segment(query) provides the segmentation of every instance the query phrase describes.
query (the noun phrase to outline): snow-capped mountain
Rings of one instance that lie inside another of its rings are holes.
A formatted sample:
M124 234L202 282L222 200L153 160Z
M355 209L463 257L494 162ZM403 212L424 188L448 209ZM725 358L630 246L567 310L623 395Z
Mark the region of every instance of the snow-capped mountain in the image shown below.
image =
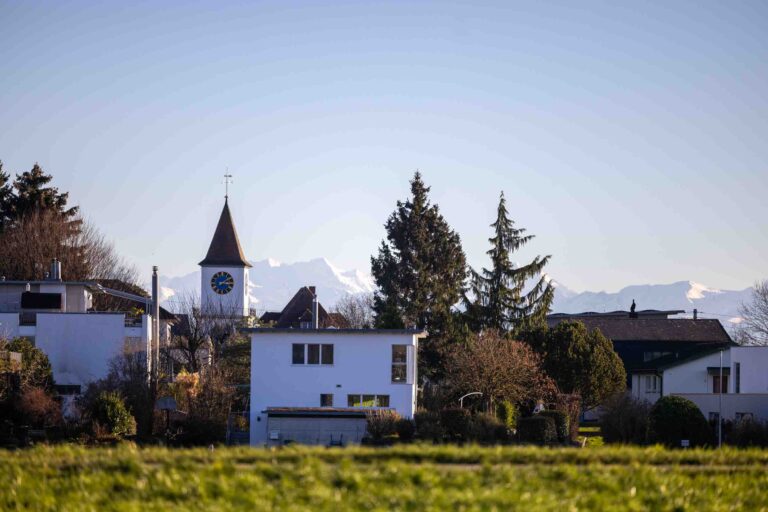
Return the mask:
M629 310L632 300L636 302L638 310L650 309L665 310L685 310L687 316L691 316L693 309L697 309L701 318L717 318L727 327L733 327L740 321L739 310L741 304L750 300L752 287L741 290L717 290L692 281L681 281L670 284L656 285L636 285L628 286L614 293L588 291L577 293L558 283L552 312L570 313L591 312L604 312L618 310Z
M252 263L253 267L249 270L251 300L258 312L269 311L281 311L301 286L316 285L320 301L326 308L331 307L341 298L348 294L368 293L374 291L374 283L370 275L358 270L343 270L336 267L325 258L319 258L304 262L282 263L270 258ZM179 277L160 277L161 299L163 306L177 311L178 302L182 297L190 295L199 296L200 290L200 272L196 271Z

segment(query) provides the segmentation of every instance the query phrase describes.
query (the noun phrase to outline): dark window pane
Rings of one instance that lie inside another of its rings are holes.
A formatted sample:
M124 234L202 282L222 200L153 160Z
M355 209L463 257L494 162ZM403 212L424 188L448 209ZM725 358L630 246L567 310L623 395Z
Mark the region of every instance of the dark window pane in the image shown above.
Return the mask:
M405 382L406 380L407 367L403 364L392 364L392 382Z
M392 363L406 363L407 359L407 345L392 345Z
M378 395L377 398L377 402L378 407L389 407L390 402L389 395Z
M292 364L304 364L304 350L305 344L292 344Z
M312 364L316 365L320 363L320 344L309 344L308 347L307 360L307 364Z
M334 346L331 344L322 344L322 364L329 364L327 365L333 364L334 360Z
M355 394L355 395L350 394L349 396L348 394L348 407L359 407L362 405L360 401L360 395Z
M374 407L376 402L376 398L375 395L363 395L362 398L362 406L365 407Z
M321 407L332 407L333 405L333 394L321 394L320 397L320 403Z

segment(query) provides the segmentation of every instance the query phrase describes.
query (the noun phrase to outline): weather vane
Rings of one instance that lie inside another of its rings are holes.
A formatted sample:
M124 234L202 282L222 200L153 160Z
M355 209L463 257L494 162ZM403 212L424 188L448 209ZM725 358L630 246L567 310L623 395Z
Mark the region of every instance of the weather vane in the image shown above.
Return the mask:
M228 190L229 184L233 183L232 176L228 171L228 167L227 166L227 170L224 175L225 193L225 199L228 199Z

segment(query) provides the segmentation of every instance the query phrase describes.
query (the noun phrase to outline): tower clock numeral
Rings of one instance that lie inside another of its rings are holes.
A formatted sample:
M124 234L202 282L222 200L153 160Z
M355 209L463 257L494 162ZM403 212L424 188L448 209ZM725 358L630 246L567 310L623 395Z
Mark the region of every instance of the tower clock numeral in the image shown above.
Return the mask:
M223 295L229 293L233 289L234 285L234 279L231 274L221 271L214 274L211 279L211 287L214 292L218 294Z

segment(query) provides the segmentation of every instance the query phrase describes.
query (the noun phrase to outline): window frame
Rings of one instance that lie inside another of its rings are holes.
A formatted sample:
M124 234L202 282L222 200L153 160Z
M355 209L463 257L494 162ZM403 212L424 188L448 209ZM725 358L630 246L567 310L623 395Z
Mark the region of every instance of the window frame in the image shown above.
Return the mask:
M405 344L391 344L391 367L390 376L392 384L409 384L408 360L409 358L409 345ZM402 349L404 353L404 359L401 361L395 359L399 359L399 354L395 354L398 349ZM396 370L399 375L402 371L402 378L397 379L395 378Z
M334 362L335 352L334 344L306 343L292 343L292 349L291 366L309 366L313 367L322 366L333 366ZM302 346L302 355L301 362L297 362L297 347ZM310 347L317 347L317 362L311 362L310 356L314 360L313 348ZM323 353L327 351L330 355L330 362L324 362L329 360Z
M332 393L321 393L320 396L320 407L333 407L334 405L334 394ZM329 396L330 400L330 404L326 404L324 403L324 399L328 398Z

